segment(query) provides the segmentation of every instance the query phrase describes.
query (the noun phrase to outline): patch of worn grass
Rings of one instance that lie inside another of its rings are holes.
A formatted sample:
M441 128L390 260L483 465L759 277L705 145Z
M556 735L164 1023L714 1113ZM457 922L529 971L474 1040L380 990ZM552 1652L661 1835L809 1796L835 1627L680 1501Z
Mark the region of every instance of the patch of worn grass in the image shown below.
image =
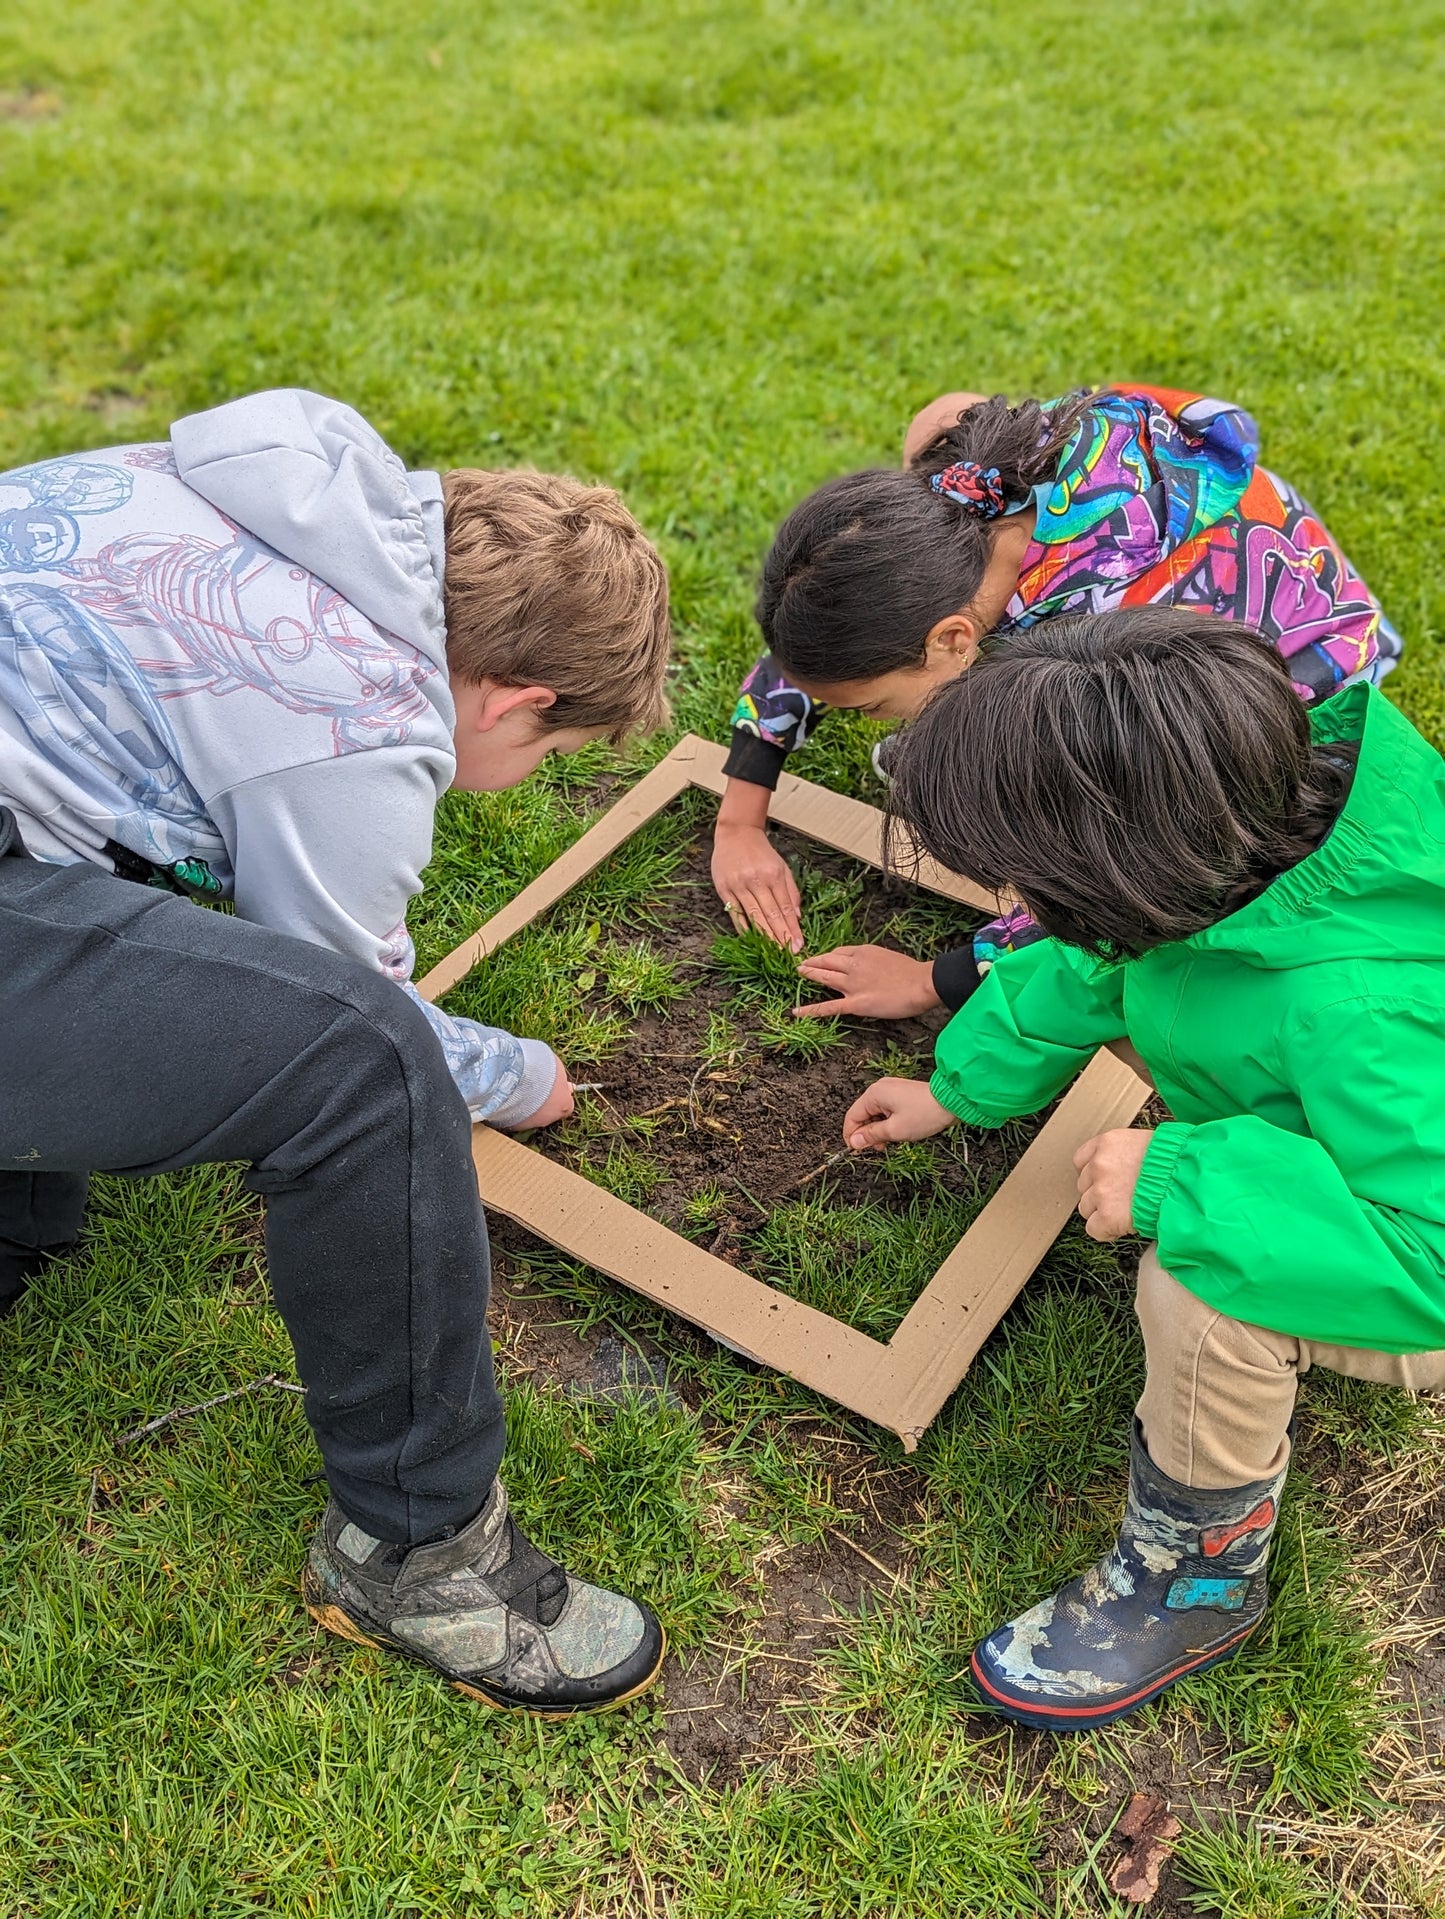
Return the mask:
M703 796L688 796L666 815L648 823L541 919L519 931L442 1000L448 1011L545 1040L568 1062L602 1062L617 1050L631 1020L644 1010L662 1008L686 993L687 983L646 934L659 895L676 877ZM583 828L587 819L566 796L567 760L558 760L525 788L484 798L504 803L495 829L482 827L477 796L451 796L470 802L466 835L435 865L437 882L417 902L421 929L413 934L426 963L434 963L498 909L520 885L537 876ZM475 874L468 863L476 835L489 838L493 829L510 841L506 861L479 862ZM535 832L518 827L517 796L536 787L540 825ZM617 937L628 926L637 930L632 940Z

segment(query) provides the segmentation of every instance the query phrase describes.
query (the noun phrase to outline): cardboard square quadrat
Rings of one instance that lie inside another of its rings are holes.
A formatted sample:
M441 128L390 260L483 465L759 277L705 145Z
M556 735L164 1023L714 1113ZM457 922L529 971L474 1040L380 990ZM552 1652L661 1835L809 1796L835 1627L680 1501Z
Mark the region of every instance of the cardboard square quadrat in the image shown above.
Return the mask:
M547 1241L701 1327L736 1349L898 1434L909 1451L965 1374L979 1349L1067 1221L1077 1196L1073 1152L1089 1136L1131 1122L1149 1095L1146 1085L1111 1053L1097 1053L932 1278L888 1342L877 1341L724 1262L571 1170L483 1124L474 1129L473 1154L483 1201ZM507 939L544 912L690 785L722 794L724 749L689 734L533 882L418 982L424 997L438 999ZM880 865L882 816L877 809L784 772L770 809L771 819L876 868ZM926 889L991 912L995 902L952 874L924 861L916 882Z

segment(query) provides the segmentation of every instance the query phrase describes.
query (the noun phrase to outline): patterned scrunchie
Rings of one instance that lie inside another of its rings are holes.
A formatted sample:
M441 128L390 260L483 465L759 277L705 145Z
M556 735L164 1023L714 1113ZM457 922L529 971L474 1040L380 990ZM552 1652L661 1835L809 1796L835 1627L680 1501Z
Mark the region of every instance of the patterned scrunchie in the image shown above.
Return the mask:
M1006 513L1007 507L1001 475L996 467L984 468L976 461L960 461L931 476L931 488L935 493L952 500L977 517L989 520Z

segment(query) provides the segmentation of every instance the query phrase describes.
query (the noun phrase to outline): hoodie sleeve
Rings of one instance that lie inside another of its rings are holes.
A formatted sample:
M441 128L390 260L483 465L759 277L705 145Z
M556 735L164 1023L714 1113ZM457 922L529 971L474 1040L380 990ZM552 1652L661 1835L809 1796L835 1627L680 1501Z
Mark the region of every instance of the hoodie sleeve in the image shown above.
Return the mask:
M1001 955L938 1038L931 1088L935 1099L968 1124L991 1128L1046 1106L1080 1071L1100 1045L1126 1036L1122 1005L1124 968L1107 966L1050 938Z
M421 891L421 873L430 856L435 805L452 769L441 753L428 756L407 748L388 748L296 766L237 785L213 798L210 809L229 850L235 874L235 907L241 917L350 956L393 979L417 1000L442 1044L449 1066L474 1118L503 1127L520 1127L550 1094L559 1063L549 1046L450 1015L418 997L411 982L415 954L404 924L408 901Z
M258 393L174 422L170 437L180 479L218 511L336 590L378 626L441 660L445 639L442 591L444 560L440 479L434 473L412 473L354 408L303 389L283 389Z
M1141 1170L1133 1207L1135 1229L1158 1240L1158 1258L1179 1282L1224 1315L1323 1343L1395 1352L1445 1350L1445 1034L1445 1008L1437 996L1414 999L1360 999L1328 1008L1326 1019L1290 1034L1283 1062L1299 1093L1309 1132L1296 1134L1251 1113L1193 1126L1173 1123L1157 1128Z

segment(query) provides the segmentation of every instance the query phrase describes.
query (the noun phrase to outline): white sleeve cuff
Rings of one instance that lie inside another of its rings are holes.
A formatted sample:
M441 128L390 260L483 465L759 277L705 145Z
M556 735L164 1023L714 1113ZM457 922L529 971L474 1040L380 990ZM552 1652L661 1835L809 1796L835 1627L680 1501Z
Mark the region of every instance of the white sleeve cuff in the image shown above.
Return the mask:
M523 1056L523 1073L514 1090L500 1106L486 1115L487 1123L503 1130L518 1130L524 1128L529 1118L540 1108L551 1092L561 1063L553 1050L543 1042L525 1038L516 1038Z

